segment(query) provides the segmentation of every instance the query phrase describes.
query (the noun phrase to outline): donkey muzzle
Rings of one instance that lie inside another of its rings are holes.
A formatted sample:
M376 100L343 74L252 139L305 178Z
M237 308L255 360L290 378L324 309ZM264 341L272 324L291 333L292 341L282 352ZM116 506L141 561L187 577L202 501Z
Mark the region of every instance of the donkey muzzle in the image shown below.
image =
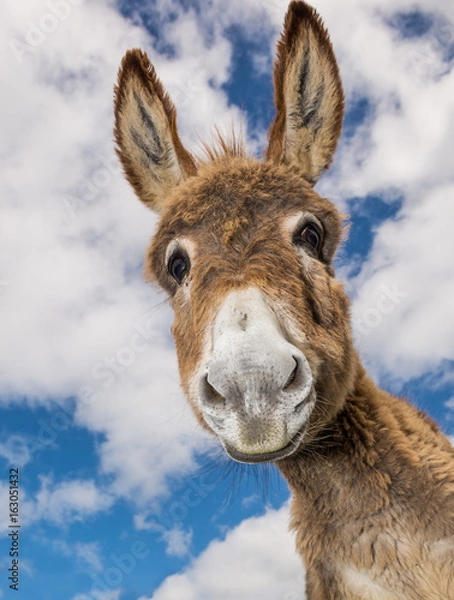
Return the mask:
M228 454L234 459L243 462L259 462L277 460L294 452L298 447L315 403L312 372L308 362L302 351L285 339L276 316L267 303L262 293L256 287L230 292L221 307L214 322L211 357L202 370L198 385L199 406L205 421L221 441Z

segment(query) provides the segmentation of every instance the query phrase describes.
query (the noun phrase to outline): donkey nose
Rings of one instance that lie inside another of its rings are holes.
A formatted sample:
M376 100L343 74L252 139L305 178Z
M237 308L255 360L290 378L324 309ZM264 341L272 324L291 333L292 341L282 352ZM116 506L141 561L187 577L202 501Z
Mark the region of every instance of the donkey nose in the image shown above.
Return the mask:
M269 423L278 420L293 430L292 424L303 413L312 388L312 375L304 355L288 343L272 352L268 351L244 354L239 347L229 356L214 357L207 365L199 381L199 400L204 416L220 433L234 415L244 423L255 418Z
M207 408L211 407L219 409L222 404L225 408L241 408L250 413L261 412L270 401L285 400L285 396L293 396L298 389L302 390L306 388L308 382L304 372L300 367L302 360L294 353L281 351L273 354L269 353L253 353L237 356L237 360L233 361L226 357L215 358L208 364L201 379L199 390L199 397L203 406Z

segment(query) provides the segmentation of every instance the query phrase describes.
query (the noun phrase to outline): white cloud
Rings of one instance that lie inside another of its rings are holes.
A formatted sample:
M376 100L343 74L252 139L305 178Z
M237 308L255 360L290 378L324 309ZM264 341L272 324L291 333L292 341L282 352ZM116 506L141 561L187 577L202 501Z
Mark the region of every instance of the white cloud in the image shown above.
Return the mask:
M246 509L255 504L257 505L260 501L260 497L258 493L254 493L249 496L244 498L243 498L241 503L242 507Z
M10 465L17 468L25 466L30 460L31 456L29 447L30 443L26 436L17 434L19 435L10 435L6 441L0 443L0 457L4 458L8 463Z
M268 510L265 515L246 520L229 532L224 540L214 540L208 547L185 571L167 578L149 600L172 600L176 597L180 600L225 600L233 598L237 600L248 600L259 597L263 600L274 600L278 598L285 600L301 600L305 598L304 570L295 550L293 536L287 531L289 514L288 505L278 510Z
M108 509L113 504L113 496L104 490L98 489L92 480L80 480L76 479L54 484L51 477L40 477L40 489L32 496L24 489L20 474L19 483L19 510L18 523L23 527L28 527L41 520L61 526L65 526L76 521L81 521ZM11 523L9 508L9 483L0 482L0 532L6 531ZM58 542L60 550L68 550L70 546L65 546L63 542Z
M399 380L404 381L435 369L446 360L454 360L454 325L452 315L452 298L454 294L454 268L451 261L445 259L454 255L454 239L451 234L451 219L447 216L451 213L454 196L454 183L449 185L440 185L426 192L423 199L415 199L412 206L406 203L398 220L387 222L381 226L377 234L372 254L353 285L358 294L354 306L354 320L365 321L369 311L370 328L359 332L360 345L372 363L380 366L381 370ZM374 290L379 291L384 286L397 289L397 294L390 294L384 305L385 311L378 320L369 309L374 306Z
M63 540L56 539L48 540L41 536L40 541L48 543L56 553L69 557L75 557L78 568L89 573L96 573L102 571L103 565L101 555L101 548L99 542L94 542L86 543L78 542L71 544Z
M165 531L163 534L163 539L166 544L166 553L170 556L175 556L181 558L189 554L192 541L193 534L192 530L185 531L178 525L173 528L173 529Z
M95 542L91 543L82 543L78 542L75 546L75 551L77 560L80 567L91 572L100 572L104 568L100 554L100 544Z
M111 494L98 488L93 480L81 480L75 479L54 484L50 477L40 477L41 487L33 498L28 499L25 493L21 504L21 524L28 527L33 523L41 520L58 525L64 526L77 521L83 521L93 516L106 511L112 506L114 499Z

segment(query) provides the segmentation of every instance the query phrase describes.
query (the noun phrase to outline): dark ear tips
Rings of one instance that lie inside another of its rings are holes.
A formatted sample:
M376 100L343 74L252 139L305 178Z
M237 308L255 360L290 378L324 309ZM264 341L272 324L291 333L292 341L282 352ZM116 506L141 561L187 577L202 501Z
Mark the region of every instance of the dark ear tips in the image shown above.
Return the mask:
M127 50L122 60L119 75L119 82L124 77L128 77L135 76L140 79L145 86L149 85L150 79L155 80L156 76L154 68L146 52L145 52L140 49L137 48L133 49Z
M311 6L304 2L300 1L293 1L289 5L285 19L284 27L287 33L289 41L292 41L295 36L306 21L312 21L315 19L319 19L317 12Z

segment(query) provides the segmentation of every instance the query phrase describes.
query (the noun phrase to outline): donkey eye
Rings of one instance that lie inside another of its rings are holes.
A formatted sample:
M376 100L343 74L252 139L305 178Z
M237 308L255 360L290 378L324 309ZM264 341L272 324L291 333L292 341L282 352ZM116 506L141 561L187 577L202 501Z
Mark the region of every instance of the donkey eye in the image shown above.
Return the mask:
M313 224L305 224L295 237L295 243L299 245L303 245L311 250L314 254L318 254L319 250L320 250L322 238L321 233L317 227Z
M178 284L181 284L186 275L189 273L190 266L188 257L180 252L176 252L170 259L168 263L168 271Z

